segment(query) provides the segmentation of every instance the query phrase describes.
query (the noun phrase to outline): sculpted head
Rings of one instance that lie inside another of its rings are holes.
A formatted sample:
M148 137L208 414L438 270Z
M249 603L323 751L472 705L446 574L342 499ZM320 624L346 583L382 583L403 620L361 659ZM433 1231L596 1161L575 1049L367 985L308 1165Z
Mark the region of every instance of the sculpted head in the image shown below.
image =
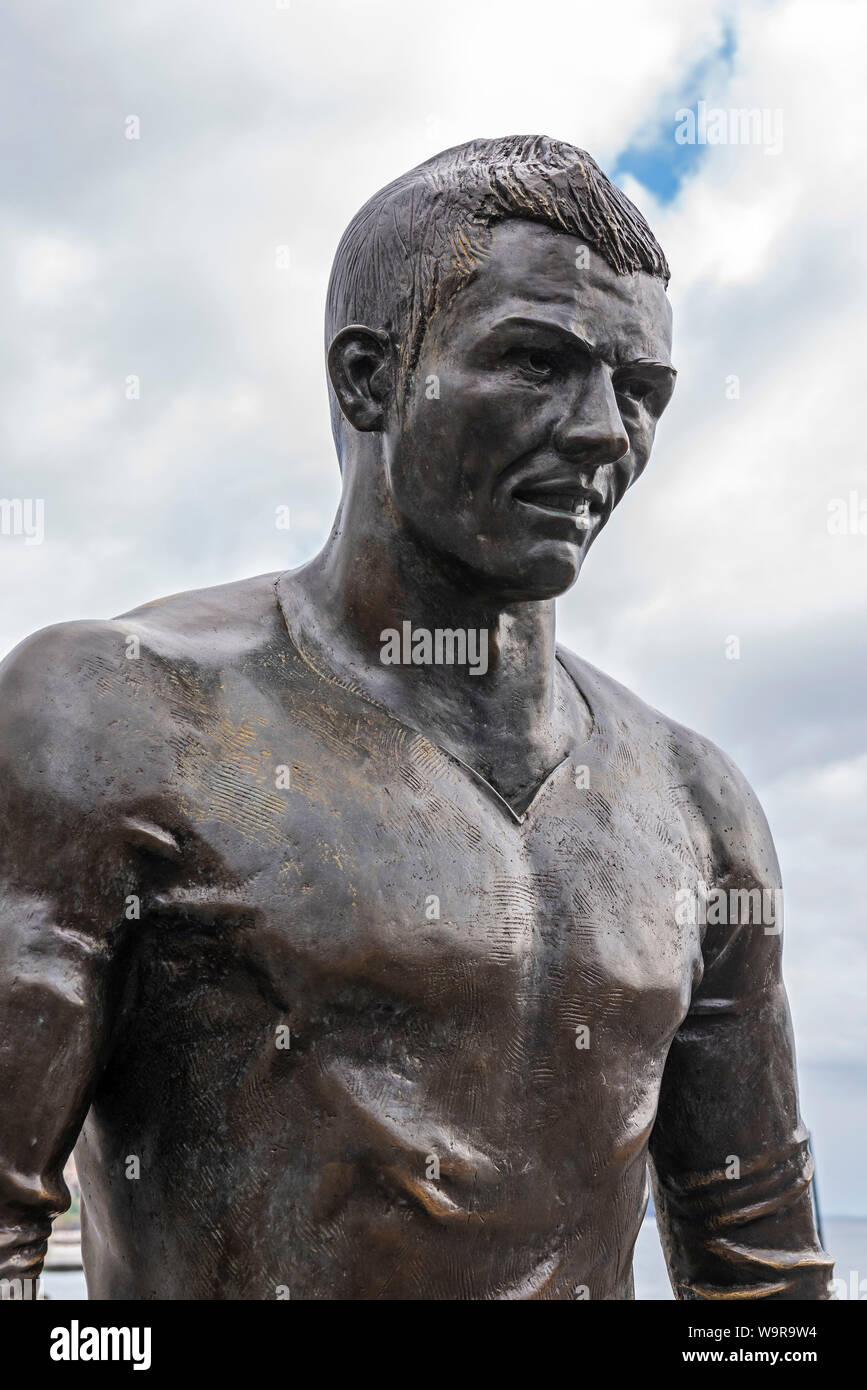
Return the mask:
M543 136L473 141L436 156L377 193L353 219L338 247L328 292L326 329L333 429L346 489L360 490L382 521L480 591L504 601L539 600L562 593L576 578L589 547L648 460L657 422L674 389L667 262L640 213L584 152Z

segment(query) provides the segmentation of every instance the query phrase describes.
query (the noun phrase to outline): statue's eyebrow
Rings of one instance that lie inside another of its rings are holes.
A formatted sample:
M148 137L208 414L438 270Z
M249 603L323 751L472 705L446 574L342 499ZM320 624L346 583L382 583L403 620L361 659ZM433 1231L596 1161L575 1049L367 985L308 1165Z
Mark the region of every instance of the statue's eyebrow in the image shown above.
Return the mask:
M568 348L582 352L591 357L604 360L616 371L622 372L633 368L665 373L673 379L678 374L670 362L647 357L610 361L591 340L558 322L545 318L541 319L526 315L511 315L492 324L490 331L493 336L500 330L525 328L547 333L557 338Z
M626 360L618 364L617 371L624 371L635 369L648 369L655 372L663 372L673 378L677 376L677 369L669 362L647 357L639 357Z
M490 332L494 334L503 329L522 328L546 332L561 339L565 345L578 349L592 356L598 356L598 348L590 340L554 321L547 319L539 319L524 315L511 315L492 324Z

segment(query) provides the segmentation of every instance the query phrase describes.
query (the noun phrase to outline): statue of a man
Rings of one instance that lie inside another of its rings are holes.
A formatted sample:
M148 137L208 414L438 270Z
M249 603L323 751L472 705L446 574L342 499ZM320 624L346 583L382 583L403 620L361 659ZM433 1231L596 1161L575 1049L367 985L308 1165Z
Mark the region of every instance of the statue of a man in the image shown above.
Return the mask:
M827 1299L832 1268L813 1229L807 1135L799 1117L791 1029L780 969L779 872L767 824L745 780L722 752L555 643L555 598L575 582L588 549L648 460L657 422L673 391L666 258L640 214L584 152L544 137L477 140L434 157L375 195L352 221L338 248L328 293L326 335L334 433L344 481L340 508L323 551L300 569L156 601L114 620L62 624L27 639L1 667L2 915L0 981L0 1274L37 1276L53 1216L69 1202L61 1171L74 1145L83 1195L85 1268L92 1299L627 1299L650 1170L675 1293L681 1299Z

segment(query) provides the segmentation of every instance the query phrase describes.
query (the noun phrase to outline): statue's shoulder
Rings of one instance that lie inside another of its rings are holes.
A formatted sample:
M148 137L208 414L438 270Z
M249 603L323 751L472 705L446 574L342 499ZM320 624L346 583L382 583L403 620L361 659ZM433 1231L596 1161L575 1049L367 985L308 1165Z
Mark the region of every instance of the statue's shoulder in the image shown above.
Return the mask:
M76 620L45 627L22 641L0 664L0 681L5 699L32 697L34 685L51 693L58 681L70 690L77 685L84 685L121 659L121 669L129 675L145 677L160 666L183 666L186 670L232 664L246 658L251 651L280 637L282 620L274 589L279 572L222 585L179 593L148 602L109 620ZM135 666L146 655L155 664Z
M128 763L133 748L155 750L165 742L167 720L183 701L209 689L229 666L247 662L252 654L280 640L280 612L274 592L276 574L176 595L149 603L111 620L80 620L48 626L25 639L0 664L0 764L28 777L73 779L85 768L117 766Z
M676 799L691 823L706 858L721 873L746 870L766 881L778 878L779 870L765 815L753 789L733 759L712 740L659 711L615 679L559 646L558 656L586 698L594 715L606 729L606 740L613 752L621 741L633 755L632 761L658 780L662 792Z
M283 621L274 589L280 571L225 584L178 593L146 603L121 615L113 623L122 625L127 634L138 636L155 655L189 664L209 667L220 664L231 665L249 656L251 652L283 637Z

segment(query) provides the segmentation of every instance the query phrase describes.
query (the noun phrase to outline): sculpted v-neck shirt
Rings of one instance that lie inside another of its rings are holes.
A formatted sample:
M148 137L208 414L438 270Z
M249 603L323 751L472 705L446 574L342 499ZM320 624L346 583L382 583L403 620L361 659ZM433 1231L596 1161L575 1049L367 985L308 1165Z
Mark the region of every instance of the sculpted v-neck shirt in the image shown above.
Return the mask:
M17 1187L38 1217L57 1189L59 1165L87 1111L76 1153L84 1198L84 1253L91 1298L614 1299L632 1297L631 1254L646 1203L649 1143L659 1135L663 1217L691 1236L697 1260L682 1262L683 1296L713 1296L714 1287L751 1280L772 1296L790 1287L750 1245L744 1258L718 1246L724 1223L742 1227L759 1195L792 1258L820 1266L806 1211L808 1166L776 976L747 962L736 978L706 964L701 925L677 920L677 893L709 874L704 836L665 719L567 652L558 655L593 712L591 736L551 772L520 819L478 775L374 703L311 668L288 638L269 580L155 604L110 626L141 637L142 657L134 666L106 642L82 664L102 730L99 812L68 828L81 842L66 871L85 875L80 891L54 901L55 922L34 958L34 1001L48 988L55 948L76 983L71 1017L90 1021L70 1052L62 1121L32 1109L39 1188ZM743 1109L743 1076L727 1074L703 1022L712 995L722 1045L729 1017L744 1031L729 1067L757 1047L753 1105L773 1088L764 1129ZM116 930L91 954L80 945L107 903L116 903ZM746 1173L736 1192L722 1176L728 1153L741 1153ZM670 1058L680 1080L668 1098L663 1085Z

